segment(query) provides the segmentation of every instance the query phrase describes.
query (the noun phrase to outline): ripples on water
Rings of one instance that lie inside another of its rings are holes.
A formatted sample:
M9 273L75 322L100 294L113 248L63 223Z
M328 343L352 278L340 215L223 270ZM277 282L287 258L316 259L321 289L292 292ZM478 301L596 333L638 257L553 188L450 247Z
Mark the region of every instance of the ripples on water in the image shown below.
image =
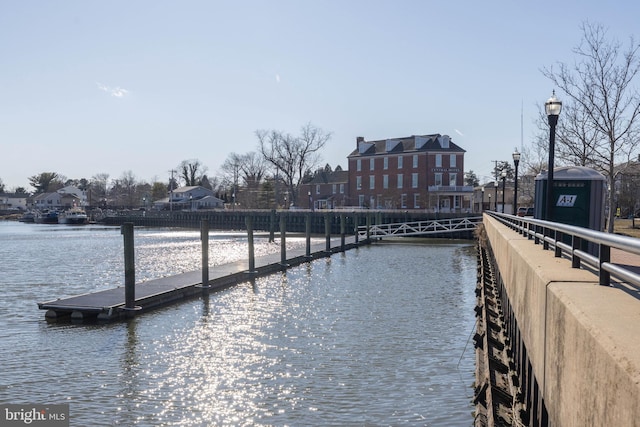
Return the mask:
M12 280L0 279L5 292L2 327L3 370L0 388L0 403L71 403L72 425L204 426L209 425L397 425L472 426L473 345L467 343L474 326L475 250L469 243L424 245L384 244L352 250L212 294L208 298L190 301L142 315L130 322L104 325L47 324L34 302L73 288L63 272L81 268L93 271L118 268L122 242L118 229L72 231L44 232L35 240L30 233L9 243L0 225L0 255L10 257L12 262L0 261L1 270L15 263ZM173 273L177 257L184 271L199 269L200 258L198 232L145 229L136 231L137 262L143 253L160 256L151 267L161 275ZM6 248L24 241L39 246L46 239L56 247L74 246L83 250L68 262L28 260ZM212 264L216 263L213 247L226 256L246 257L246 245L237 241L243 236L226 236L211 240ZM105 286L103 281L83 282L85 288ZM279 250L279 244L265 244L261 251ZM107 270L102 278L124 274ZM82 258L88 249L99 255Z

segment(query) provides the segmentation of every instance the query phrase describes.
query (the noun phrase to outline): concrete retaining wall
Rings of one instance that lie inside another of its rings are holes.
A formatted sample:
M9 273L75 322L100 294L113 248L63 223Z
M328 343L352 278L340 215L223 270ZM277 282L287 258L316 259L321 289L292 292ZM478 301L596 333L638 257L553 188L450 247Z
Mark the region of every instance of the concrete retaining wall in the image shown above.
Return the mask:
M553 251L546 250L485 214L484 224L497 265L531 365L548 413L548 426L640 426L640 293L612 287L599 286L597 276L585 270L572 269L570 260L554 257Z

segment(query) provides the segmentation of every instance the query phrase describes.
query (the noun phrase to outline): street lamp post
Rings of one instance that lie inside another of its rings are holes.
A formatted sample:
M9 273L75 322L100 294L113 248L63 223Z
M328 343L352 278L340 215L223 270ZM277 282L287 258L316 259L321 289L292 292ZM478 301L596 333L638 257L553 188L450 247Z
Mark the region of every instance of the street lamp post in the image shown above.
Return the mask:
M489 203L488 204L489 208L487 209L491 210L491 194L488 194L488 199Z
M515 168L514 191L514 209L513 214L517 215L518 211L518 175L518 168L521 154L516 149L513 153L512 156L514 163Z
M485 208L484 207L484 198L485 190L484 185L481 190L482 194L480 210L480 212L484 212Z
M549 149L548 170L546 194L545 220L552 220L553 205L553 194L552 196L553 188L554 160L555 142L555 131L559 116L563 103L556 98L554 89L551 97L549 98L545 104L545 111L547 115L550 128Z
M498 211L497 207L498 199L498 177L496 172L496 181L494 181L494 211L496 212Z
M312 212L314 210L313 207L313 202L311 194L311 191L308 191L309 204L309 208Z
M502 184L502 213L505 213L505 186L507 173L506 169L504 170L503 170L501 174Z

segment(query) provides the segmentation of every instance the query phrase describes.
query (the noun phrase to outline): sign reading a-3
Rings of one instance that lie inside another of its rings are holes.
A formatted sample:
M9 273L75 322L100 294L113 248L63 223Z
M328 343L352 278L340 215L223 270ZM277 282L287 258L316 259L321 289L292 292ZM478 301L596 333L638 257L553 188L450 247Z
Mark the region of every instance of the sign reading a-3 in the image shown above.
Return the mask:
M572 207L574 206L577 199L577 195L560 195L557 200L556 205L556 206L563 207Z

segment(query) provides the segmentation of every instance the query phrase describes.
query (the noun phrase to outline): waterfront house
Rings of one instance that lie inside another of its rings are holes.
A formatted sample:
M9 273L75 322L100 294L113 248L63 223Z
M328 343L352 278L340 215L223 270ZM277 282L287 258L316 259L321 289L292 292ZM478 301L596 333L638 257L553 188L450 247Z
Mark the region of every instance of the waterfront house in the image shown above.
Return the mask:
M27 210L27 200L29 196L23 193L0 193L0 210Z
M330 172L320 169L310 181L300 186L298 201L298 207L314 209L332 209L349 205L347 192L349 176L349 171L338 170Z
M187 210L210 209L223 208L224 204L223 200L216 198L213 191L202 186L185 186L173 190L169 193L169 197L159 200L154 202L154 208L158 210Z

